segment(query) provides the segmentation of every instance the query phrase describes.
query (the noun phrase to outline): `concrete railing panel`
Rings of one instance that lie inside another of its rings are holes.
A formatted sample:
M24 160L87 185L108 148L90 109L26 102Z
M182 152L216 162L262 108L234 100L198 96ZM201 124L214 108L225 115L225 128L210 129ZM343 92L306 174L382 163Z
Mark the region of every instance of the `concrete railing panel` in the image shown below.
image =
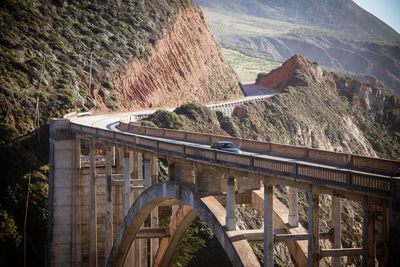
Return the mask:
M211 139L209 134L198 133L188 132L187 133L187 140L189 140L204 144L209 144L211 143Z
M390 179L383 177L370 176L366 175L358 174L353 174L352 177L352 183L355 185L368 188L373 189L384 191L390 191Z
M139 137L137 137L136 140L136 144L139 145L147 146L148 147L157 148L157 141L150 139Z
M145 130L145 132L147 135L162 136L164 135L164 129L162 128L156 128L150 127L146 127Z
M302 147L298 147L286 145L276 144L271 144L271 152L281 154L293 156L298 157L302 157L302 158L306 157L306 149Z
M303 176L305 176L327 180L335 182L346 183L347 181L347 176L346 172L342 172L333 170L318 168L310 166L298 165L297 168L297 174Z
M281 162L267 159L259 158L254 158L254 167L265 169L269 169L271 170L278 171L286 173L292 173L293 169L293 165L290 163Z
M271 150L271 144L269 143L262 142L250 140L241 139L239 144L241 149L243 150L254 151L259 151L270 152Z
M215 151L211 150L198 148L186 146L186 154L195 158L202 158L206 159L215 160Z
M399 168L400 168L400 162L375 158L366 157L362 156L352 155L352 165L363 169L374 170L378 170L389 174L394 176Z
M159 142L159 150L165 150L174 152L182 154L184 153L184 146L176 144L173 144L165 142Z
M231 163L247 166L251 166L251 158L247 156L244 156L232 153L224 152L218 152L216 153L217 157L217 160L226 162Z
M182 131L167 129L165 129L165 131L164 136L167 137L178 139L180 140L184 140L186 136L186 132Z
M329 151L325 151L314 149L308 149L308 158L312 160L318 161L322 161L331 162L336 164L340 164L344 165L349 163L348 161L349 155L344 153L333 152Z

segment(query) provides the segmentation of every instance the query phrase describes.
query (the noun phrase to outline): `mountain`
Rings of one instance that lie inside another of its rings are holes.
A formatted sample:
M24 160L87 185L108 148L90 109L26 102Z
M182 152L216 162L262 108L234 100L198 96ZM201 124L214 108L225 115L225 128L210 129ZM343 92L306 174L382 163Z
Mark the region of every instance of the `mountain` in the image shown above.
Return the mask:
M50 118L60 118L68 112L79 111L107 112L173 106L189 101L196 101L202 103L236 98L242 95L236 75L224 60L218 45L211 34L200 9L190 0L148 0L110 1L34 0L27 1L8 0L0 2L0 166L3 171L0 188L0 266L23 265L23 237L25 204L29 203L27 226L27 261L30 266L43 266L47 220L47 185L49 145L48 126ZM30 197L26 203L28 189Z
M196 0L196 3L201 6L255 16L259 17L288 22L296 24L321 27L336 30L343 31L362 36L372 39L376 39L394 42L400 42L400 35L386 24L360 7L351 0L277 0L279 1L253 0L246 1L238 0L229 1L223 0Z
M325 71L317 64L302 56L296 55L289 59L279 68L266 75L260 74L257 80L258 85L276 89L282 93L259 102L236 106L231 118L220 112L211 110L204 106L192 103L183 105L172 112L159 111L148 118L147 125L218 134L276 143L295 145L340 152L393 159L400 159L400 98L386 93L364 82L332 72ZM342 247L362 247L362 218L358 214L362 214L363 209L360 202L343 199L342 222ZM321 232L330 230L331 197L321 194L321 221L320 228ZM284 244L275 245L274 257L276 265L294 266ZM307 229L308 202L306 190L299 190L299 214L301 224ZM253 224L250 230L257 221L257 215L244 205L240 205L240 217L237 225ZM276 185L274 193L281 202L288 206L288 189L284 186ZM343 257L343 265L360 266L361 257ZM262 255L262 246L252 245L257 255ZM209 262L206 254L200 254L201 260ZM166 125L165 118L173 118L172 123ZM219 253L223 254L222 248Z
M214 35L223 48L224 55L244 81L254 78L257 70L268 72L295 54L301 54L313 61L319 62L325 68L367 81L378 80L382 83L381 87L392 93L400 94L400 35L384 23L358 6L354 2L345 0L326 1L322 0L307 1L303 0L259 1L255 0L245 1L236 0L230 1L219 0L215 1L199 0L197 2L203 10Z

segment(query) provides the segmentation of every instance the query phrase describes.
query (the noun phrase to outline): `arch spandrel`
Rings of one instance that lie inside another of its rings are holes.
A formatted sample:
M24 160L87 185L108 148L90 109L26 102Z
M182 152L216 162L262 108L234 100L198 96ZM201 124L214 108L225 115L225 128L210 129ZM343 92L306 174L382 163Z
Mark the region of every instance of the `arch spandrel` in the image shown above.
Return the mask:
M106 266L123 266L127 254L131 244L140 228L147 216L153 209L164 201L170 199L175 199L180 201L194 210L203 221L205 221L214 233L231 262L233 266L260 266L250 246L246 240L241 240L232 242L225 228L225 218L226 212L223 206L213 197L206 197L202 199L198 198L193 192L178 183L171 182L165 183L158 183L145 190L130 208L121 226Z

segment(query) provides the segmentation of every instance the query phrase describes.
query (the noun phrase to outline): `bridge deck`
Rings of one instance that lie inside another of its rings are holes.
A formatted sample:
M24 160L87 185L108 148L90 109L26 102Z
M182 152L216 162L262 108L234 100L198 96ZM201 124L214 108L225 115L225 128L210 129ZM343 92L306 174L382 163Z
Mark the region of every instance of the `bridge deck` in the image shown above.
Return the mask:
M241 154L237 154L213 150L202 142L186 141L180 140L175 136L167 137L167 129L160 129L165 135L161 137L151 136L144 134L128 132L116 128L115 126L108 129L102 129L74 123L71 123L71 129L76 133L90 137L94 137L105 141L117 143L135 148L153 152L166 156L171 155L194 161L201 162L226 168L230 168L254 173L259 175L276 177L298 182L304 182L310 184L316 184L325 187L329 187L352 192L384 198L389 198L390 192L390 175L376 174L376 172L361 171L356 168L351 168L328 162L318 162L297 157L291 157L285 154L279 155L270 151L265 153L245 151ZM183 133L185 137L189 133Z

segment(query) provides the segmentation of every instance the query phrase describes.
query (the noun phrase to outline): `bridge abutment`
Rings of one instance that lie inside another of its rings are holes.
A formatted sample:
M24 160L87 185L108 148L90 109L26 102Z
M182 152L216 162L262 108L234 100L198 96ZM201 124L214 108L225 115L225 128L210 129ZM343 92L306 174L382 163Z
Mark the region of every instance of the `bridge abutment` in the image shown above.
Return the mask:
M52 119L50 123L50 151L49 160L50 164L49 183L48 245L49 245L48 261L51 266L64 265L72 265L73 261L72 249L74 251L76 244L76 239L73 243L74 229L76 222L75 210L73 198L75 200L77 178L76 169L76 152L75 139L70 130L70 121L66 119Z

